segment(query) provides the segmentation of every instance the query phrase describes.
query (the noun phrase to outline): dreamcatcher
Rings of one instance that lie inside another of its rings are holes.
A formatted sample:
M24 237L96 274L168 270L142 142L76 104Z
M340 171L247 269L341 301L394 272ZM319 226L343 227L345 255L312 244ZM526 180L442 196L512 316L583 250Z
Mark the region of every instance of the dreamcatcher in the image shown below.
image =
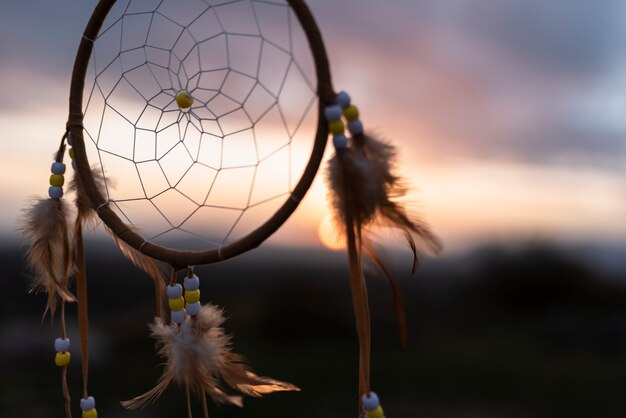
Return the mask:
M96 418L95 400L88 391L88 330L87 281L82 227L101 222L123 253L153 280L156 297L156 317L150 329L166 365L155 388L121 404L133 410L155 400L173 383L184 389L190 417L190 393L198 394L207 417L207 396L217 403L241 404L241 397L227 392L258 396L277 391L295 391L297 386L253 373L233 350L222 327L224 316L221 308L200 302L200 282L193 267L229 259L256 247L281 226L298 205L314 179L331 132L336 153L329 163L328 175L332 205L347 242L353 298L360 349L360 380L361 412L371 418L382 418L383 412L369 382L370 337L368 304L361 262L363 254L372 258L390 280L402 335L406 338L401 297L369 238L368 228L376 223L401 228L417 260L416 237L435 253L440 249L438 241L421 221L410 218L396 199L405 192L393 168L395 152L392 146L365 134L357 109L346 92L334 93L327 58L319 30L304 0L100 0L90 19L79 46L71 83L68 123L51 168L49 198L37 201L27 213L23 235L30 245L26 260L35 272L33 286L48 293L46 311L53 313L60 307L61 335L55 342L55 363L61 368L66 417L72 416L66 373L70 360L70 343L65 330L65 303L77 301L84 392L80 403L83 418ZM72 211L64 197L66 146L75 173L70 185L76 210Z

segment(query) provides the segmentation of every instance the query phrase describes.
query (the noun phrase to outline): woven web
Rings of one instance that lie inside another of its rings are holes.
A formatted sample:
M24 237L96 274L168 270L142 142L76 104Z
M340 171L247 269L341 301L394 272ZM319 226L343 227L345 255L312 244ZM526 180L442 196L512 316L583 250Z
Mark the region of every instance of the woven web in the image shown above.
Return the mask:
M109 15L95 43L85 93L85 139L90 163L102 170L106 183L106 199L122 219L135 226L147 241L188 249L204 249L222 245L242 237L266 221L284 202L299 179L309 158L315 134L316 103L314 66L305 37L294 14L284 1L241 0L235 1L169 0L156 1L119 1ZM188 91L195 100L189 109L181 109L174 98L182 90Z

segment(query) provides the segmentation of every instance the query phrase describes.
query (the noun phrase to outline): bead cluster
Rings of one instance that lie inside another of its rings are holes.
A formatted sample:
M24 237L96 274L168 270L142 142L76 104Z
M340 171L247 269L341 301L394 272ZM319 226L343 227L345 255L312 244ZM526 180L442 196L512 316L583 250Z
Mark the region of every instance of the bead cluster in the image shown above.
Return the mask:
M74 149L72 148L70 148L68 152L69 155L72 161L71 163L74 170L77 170L76 162L74 156ZM73 146L72 141L72 137L71 132L68 132L67 137L67 144L71 147Z
M200 282L198 277L194 274L189 276L184 279L184 297L186 304L185 308L187 313L192 316L196 316L200 310L201 306L200 299L200 292L199 288Z
M86 397L80 400L80 406L82 413L82 418L98 418L97 410L95 408L95 399L91 396Z
M60 199L63 195L63 186L65 181L64 176L66 169L66 167L64 163L56 161L52 163L51 169L51 173L49 181L50 186L48 190L48 194L50 198Z
M326 107L324 112L328 125L329 132L333 134L333 143L336 149L346 149L348 145L348 139L345 134L345 124L341 117L345 118L348 130L352 136L363 135L363 125L359 118L359 111L357 107L351 103L351 98L344 90L336 95L336 105L331 105Z
M200 282L198 277L194 274L185 278L184 283L184 294L183 291L183 286L177 283L169 285L167 288L168 303L171 311L171 320L173 323L180 324L184 322L187 314L192 316L196 316L200 310L201 306L200 299L200 292L199 288Z
M375 392L370 392L363 395L361 401L364 410L365 410L364 418L384 418L384 413L377 395Z
M56 353L55 358L55 364L60 367L65 367L69 364L71 359L71 355L69 351L70 349L70 342L69 338L56 338L54 345Z
M168 286L167 288L168 304L171 311L171 320L173 323L180 324L184 322L186 317L186 313L184 309L185 305L185 300L182 295L183 295L183 289L181 285L177 283Z

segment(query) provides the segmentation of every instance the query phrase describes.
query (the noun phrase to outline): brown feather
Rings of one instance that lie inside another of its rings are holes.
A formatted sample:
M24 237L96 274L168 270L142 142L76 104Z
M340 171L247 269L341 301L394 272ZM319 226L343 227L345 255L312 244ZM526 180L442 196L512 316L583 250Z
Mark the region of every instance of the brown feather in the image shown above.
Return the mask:
M74 202L77 209L78 215L86 225L95 226L98 220L97 214L96 213L81 180L76 170L69 185L69 190L76 192ZM99 192L104 195L106 191L102 170L96 167L92 167L91 171L93 179Z
M394 173L396 169L397 150L391 144L373 137L365 135L358 141L354 141L357 145L355 154L360 156L371 164L371 181L377 183L376 189L381 190L376 203L377 211L376 221L379 225L394 227L403 231L414 256L413 271L419 261L417 247L413 237L417 237L425 246L428 251L435 255L439 254L442 248L441 242L433 233L427 224L416 215L409 215L403 203L397 201L406 195L407 189L402 178Z
M167 270L165 265L149 257L127 244L113 233L109 228L105 226L105 230L107 231L122 254L136 267L148 275L153 282L155 287L156 309L156 316L163 319L165 318L165 309L164 305L166 297L166 290Z
M225 320L222 310L212 305L204 305L195 318L188 317L180 326L165 323L158 317L150 327L152 336L157 340L158 353L166 360L165 369L156 386L144 394L122 403L124 407L131 409L140 408L157 399L171 383L187 387L200 394L207 394L217 403L227 403L242 406L241 397L227 395L220 387L220 380L224 381L227 385L246 395L256 396L277 391L300 390L295 386L269 378L256 376L244 367L242 357L231 352L231 337L225 334L221 326Z
M363 240L363 246L365 253L376 265L382 273L389 285L392 292L392 298L396 315L396 319L402 347L406 349L408 344L408 337L407 324L403 298L399 287L383 260L374 247L374 243L369 240Z
M110 235L122 254L131 261L131 263L148 275L155 285L156 309L156 315L161 318L164 318L165 310L164 306L166 290L165 283L167 279L167 270L165 266L156 262L156 261L130 246L120 239L106 226L104 228ZM79 218L85 223L95 225L98 219L97 214L78 174L75 172L69 187L75 192L75 203ZM102 170L97 167L92 167L91 170L93 178L97 188L102 195L106 192L105 181Z
M48 295L46 310L54 314L58 297L71 303L76 299L69 290L69 278L71 274L72 259L70 250L66 203L62 199L38 199L25 213L21 227L22 237L28 248L26 255L26 263L32 269L34 274L30 288L31 291L45 291Z

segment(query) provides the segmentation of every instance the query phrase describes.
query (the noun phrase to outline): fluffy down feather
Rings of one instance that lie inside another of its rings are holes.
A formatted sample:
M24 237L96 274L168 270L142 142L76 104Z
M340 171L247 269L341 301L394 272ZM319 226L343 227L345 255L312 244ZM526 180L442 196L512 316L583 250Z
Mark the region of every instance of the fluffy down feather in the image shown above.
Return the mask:
M160 318L156 318L154 324L150 324L151 334L157 341L158 353L166 360L165 369L156 386L148 392L133 399L122 402L123 406L129 409L141 408L160 397L164 390L173 382L181 386L188 385L203 397L206 392L217 404L227 403L242 406L241 396L231 396L224 393L220 387L220 379L229 386L246 395L257 396L278 391L298 391L299 389L291 384L264 377L259 377L247 369L243 362L243 357L231 352L231 337L225 334L221 326L225 319L222 310L212 305L204 305L195 318L190 317L179 327L172 324L165 324Z
M26 263L32 270L34 274L30 287L31 291L45 291L48 295L46 310L54 314L57 304L57 297L69 302L76 301L68 288L71 271L72 261L69 243L69 234L67 218L67 205L62 199L49 199L38 199L25 213L21 228L23 240L28 246L26 257Z

